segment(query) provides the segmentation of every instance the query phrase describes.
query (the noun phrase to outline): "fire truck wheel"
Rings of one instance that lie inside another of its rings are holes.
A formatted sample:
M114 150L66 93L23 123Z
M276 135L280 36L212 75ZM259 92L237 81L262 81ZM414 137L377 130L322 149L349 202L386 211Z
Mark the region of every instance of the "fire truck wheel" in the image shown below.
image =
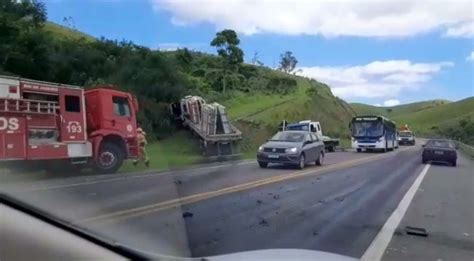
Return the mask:
M123 162L123 155L121 149L117 145L110 143L104 143L101 147L99 154L97 158L95 166L98 171L105 174L114 173L120 168Z

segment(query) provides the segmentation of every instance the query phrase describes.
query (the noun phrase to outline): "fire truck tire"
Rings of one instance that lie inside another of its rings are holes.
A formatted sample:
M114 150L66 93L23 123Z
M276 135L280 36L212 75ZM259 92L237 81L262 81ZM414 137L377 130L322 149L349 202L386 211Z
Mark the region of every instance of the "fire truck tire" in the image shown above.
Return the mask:
M95 167L97 171L104 174L108 174L115 173L121 166L123 162L124 158L122 151L118 146L112 143L107 142L103 144L102 143L99 154L95 163Z

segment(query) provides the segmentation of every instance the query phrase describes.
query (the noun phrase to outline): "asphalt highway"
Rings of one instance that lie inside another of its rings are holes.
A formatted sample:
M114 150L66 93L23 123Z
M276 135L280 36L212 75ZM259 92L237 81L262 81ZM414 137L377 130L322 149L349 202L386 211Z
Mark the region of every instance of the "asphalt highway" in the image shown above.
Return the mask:
M187 169L162 172L70 177L1 185L1 189L29 203L47 211L75 225L134 248L149 252L167 255L201 257L261 249L292 248L324 251L357 258L362 257L425 167L421 162L421 145L416 145L385 153L368 153L342 152L328 153L323 166L319 167L312 164L303 170L275 165L262 170L255 161L248 161L200 166ZM416 244L423 248L429 246L415 238L404 236L403 228L408 224L423 226L427 217L423 214L413 212L424 207L431 213L429 230L438 232L436 244L451 246L461 242L462 254L460 258L474 256L473 225L472 199L474 195L473 186L472 161L461 155L456 168L445 166L429 166L420 187L432 194L421 198L417 190L413 201L417 206L414 211L411 205L390 243L383 259L410 259L397 250L411 246L410 253L417 253ZM440 237L451 231L454 225L457 233L452 236ZM449 195L452 188L458 193L445 199L442 195ZM451 217L458 221L456 225L450 222ZM461 210L463 218L454 213ZM444 208L435 208L439 202ZM449 260L449 251L443 257ZM432 253L429 258L438 256Z

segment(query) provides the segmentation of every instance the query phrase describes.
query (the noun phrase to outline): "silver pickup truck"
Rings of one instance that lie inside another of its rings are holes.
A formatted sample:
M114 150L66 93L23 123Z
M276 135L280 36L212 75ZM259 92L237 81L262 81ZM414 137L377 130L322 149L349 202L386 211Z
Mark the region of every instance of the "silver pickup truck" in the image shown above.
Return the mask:
M326 152L334 152L337 146L339 146L339 139L329 138L331 137L325 136L323 135L321 125L319 122L317 122L309 120L305 120L297 123L286 124L286 122L282 123L282 129L285 130L289 130L308 131L308 132L316 134L320 140L321 139L324 143Z

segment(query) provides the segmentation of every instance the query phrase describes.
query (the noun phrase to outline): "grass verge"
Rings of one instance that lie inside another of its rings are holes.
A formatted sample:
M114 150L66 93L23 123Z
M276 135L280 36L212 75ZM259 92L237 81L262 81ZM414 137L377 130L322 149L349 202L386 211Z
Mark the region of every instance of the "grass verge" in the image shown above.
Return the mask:
M147 151L150 161L150 166L147 168L142 161L137 166L133 166L132 161L127 161L120 170L120 172L127 172L140 171L148 169L166 170L172 167L181 167L202 162L205 160L200 150L198 140L192 137L188 131L182 130L169 138L159 141L151 143L147 146Z

